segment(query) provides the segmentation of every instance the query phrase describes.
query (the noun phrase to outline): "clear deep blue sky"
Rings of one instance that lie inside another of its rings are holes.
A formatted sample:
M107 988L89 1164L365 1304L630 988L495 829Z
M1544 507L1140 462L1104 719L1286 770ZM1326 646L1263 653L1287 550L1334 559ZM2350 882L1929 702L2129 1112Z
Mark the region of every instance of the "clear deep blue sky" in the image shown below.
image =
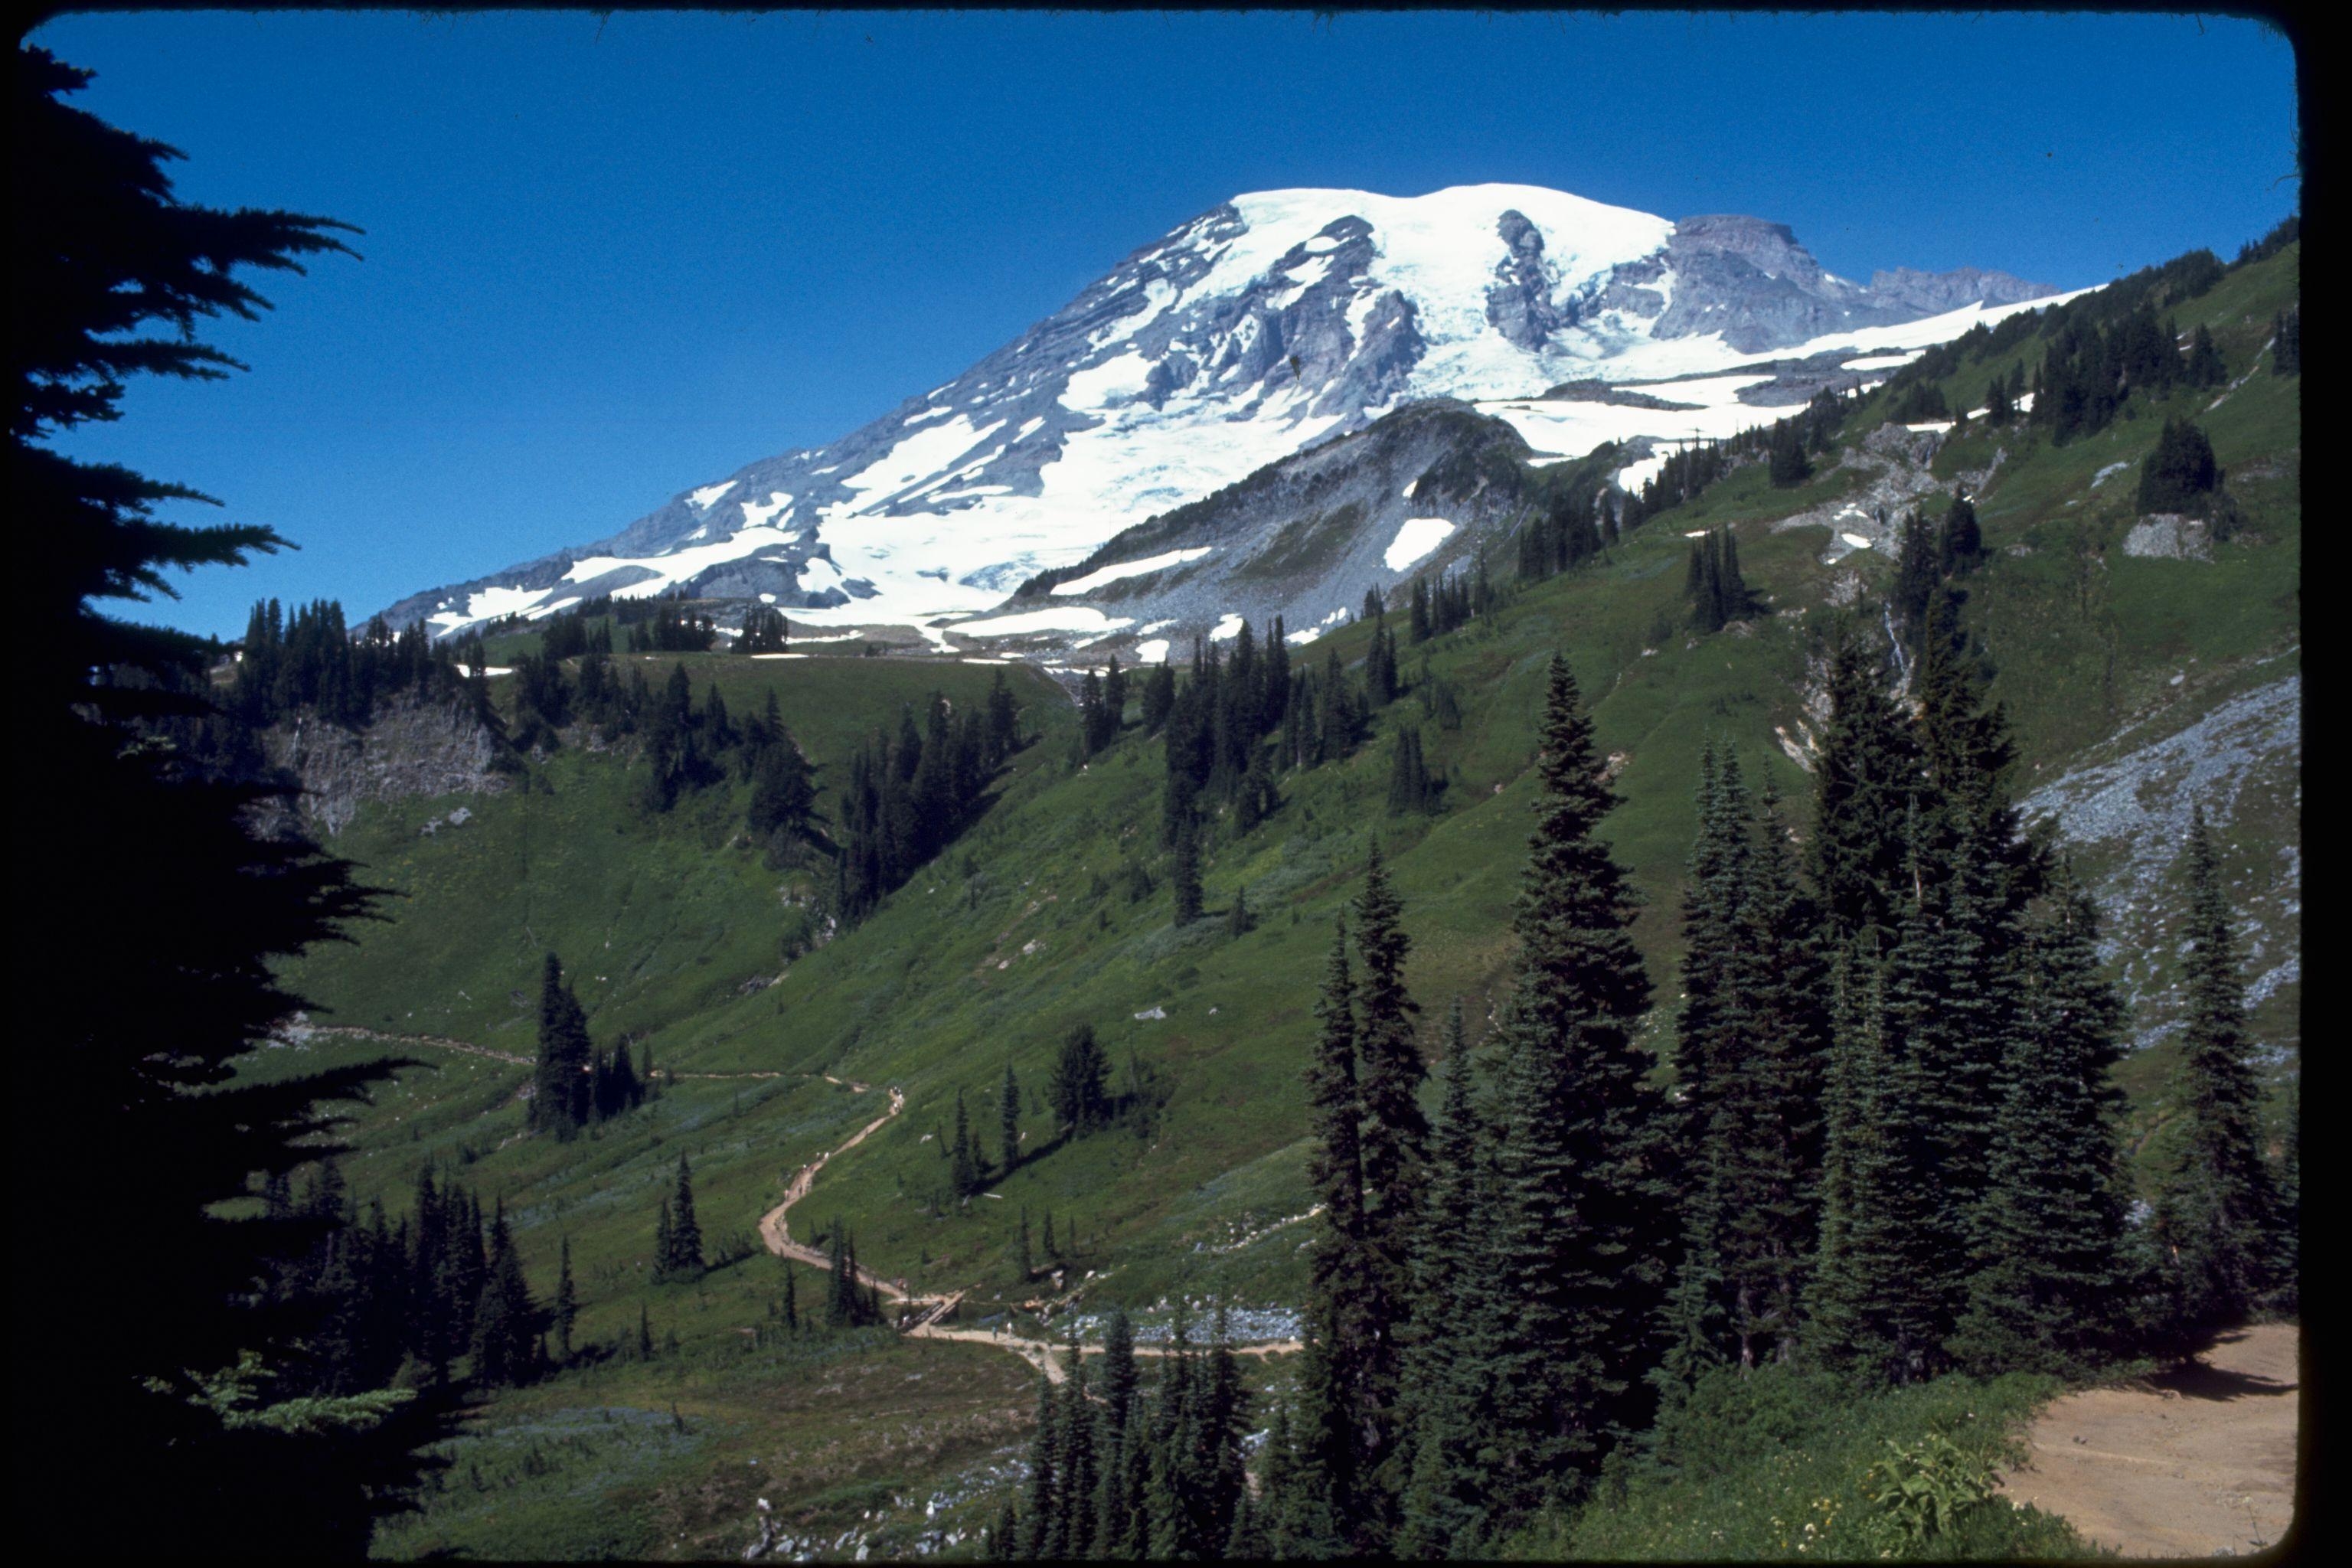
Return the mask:
M2229 256L2294 205L2294 55L2257 24L2214 17L1361 14L840 14L128 15L59 17L32 38L100 76L77 101L112 122L178 146L184 199L308 210L362 225L363 255L263 282L276 311L212 335L254 368L228 383L141 386L121 422L77 436L70 449L192 484L230 503L217 517L269 523L304 547L244 570L199 573L159 618L234 636L254 597L340 596L357 616L408 593L607 535L679 490L772 453L828 440L950 376L1060 305L1129 251L1238 192L1316 184L1406 194L1489 180L1548 185L1670 217L1740 211L1788 223L1832 272L1974 264L2077 288L2203 244Z

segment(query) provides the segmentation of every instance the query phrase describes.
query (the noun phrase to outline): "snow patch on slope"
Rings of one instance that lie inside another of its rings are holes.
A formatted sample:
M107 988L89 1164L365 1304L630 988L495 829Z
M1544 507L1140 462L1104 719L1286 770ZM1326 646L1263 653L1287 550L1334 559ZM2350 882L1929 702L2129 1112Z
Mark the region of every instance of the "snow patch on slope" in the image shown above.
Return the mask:
M1384 553L1383 561L1391 571L1401 572L1429 554L1455 531L1455 524L1443 518L1414 518L1403 522Z

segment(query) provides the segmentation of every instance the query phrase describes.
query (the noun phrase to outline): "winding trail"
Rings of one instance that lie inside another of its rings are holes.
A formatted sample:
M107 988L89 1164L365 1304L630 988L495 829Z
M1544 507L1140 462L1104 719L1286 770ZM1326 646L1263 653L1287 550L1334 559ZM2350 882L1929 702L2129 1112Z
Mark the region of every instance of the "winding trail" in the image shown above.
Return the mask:
M424 1035L398 1035L352 1026L319 1026L305 1022L282 1025L279 1029L280 1037L298 1043L312 1035L340 1036L396 1046L421 1046L460 1052L514 1065L532 1066L530 1058L455 1039Z
M882 1278L861 1267L856 1267L855 1278L898 1305L925 1308L902 1331L908 1337L987 1345L1017 1355L1042 1372L1051 1384L1061 1384L1067 1376L1061 1359L1071 1347L992 1330L946 1327L940 1322L969 1293L968 1289L946 1294L910 1294L905 1280ZM782 1201L761 1218L758 1231L771 1253L829 1271L832 1260L824 1251L791 1239L787 1212L809 1194L818 1172L832 1159L862 1142L905 1110L904 1091L891 1088L889 1109L834 1150L800 1167L788 1184ZM1228 1347L1234 1353L1261 1356L1298 1352L1302 1342L1288 1340ZM1137 1356L1163 1357L1174 1352L1163 1346L1136 1345ZM1103 1354L1101 1345L1078 1345L1080 1355ZM856 1092L865 1092L867 1085L845 1084Z

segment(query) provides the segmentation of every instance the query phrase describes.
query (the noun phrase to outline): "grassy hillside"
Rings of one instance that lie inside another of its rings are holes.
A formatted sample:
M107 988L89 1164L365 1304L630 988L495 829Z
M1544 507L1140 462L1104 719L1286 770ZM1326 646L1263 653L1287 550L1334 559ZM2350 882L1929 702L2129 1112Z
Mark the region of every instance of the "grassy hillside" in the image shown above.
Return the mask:
M1822 531L1771 525L1853 484L1851 468L1775 492L1755 466L1648 524L1597 565L1524 590L1468 629L1401 651L1409 685L1426 672L1460 694L1461 728L1441 731L1410 693L1382 713L1353 759L1281 779L1283 805L1248 836L1212 835L1205 921L1171 928L1157 742L1133 732L1081 767L1066 697L1033 670L1013 669L1037 742L1016 757L979 823L863 924L786 965L782 948L820 873L772 871L740 835L740 785L646 824L627 806L627 760L572 748L532 768L533 788L478 800L466 827L419 837L456 799L368 805L337 846L404 896L390 920L304 962L290 979L341 1023L530 1052L541 954L564 956L600 1043L629 1032L672 1072L770 1076L678 1079L653 1104L568 1145L522 1131L523 1067L439 1051L357 1118L352 1187L398 1210L427 1160L504 1202L532 1280L544 1291L569 1237L590 1339L633 1333L641 1311L682 1343L676 1359L572 1374L499 1402L481 1460L496 1470L534 1442L622 1468L683 1521L667 1533L581 1537L635 1552L740 1545L751 1463L794 1467L796 1498L855 1484L946 1486L1020 1423L1024 1370L1011 1357L959 1346L900 1343L854 1357L752 1347L783 1266L753 1255L690 1287L647 1283L654 1204L681 1150L692 1155L705 1233L746 1237L793 1171L874 1117L884 1085L904 1089L908 1110L826 1173L792 1222L798 1236L845 1218L866 1264L925 1288L973 1289L968 1320L1037 1298L1013 1263L1022 1215L1077 1238L1063 1294L1147 1309L1216 1293L1263 1305L1298 1300L1306 1195L1300 1074L1312 1030L1312 981L1376 832L1384 842L1414 946L1407 974L1431 1026L1458 994L1480 1033L1512 955L1507 922L1528 826L1535 706L1544 661L1563 650L1585 690L1622 801L1606 831L1649 901L1637 931L1657 987L1651 1037L1663 1048L1675 994L1677 903L1699 750L1717 740L1801 804L1808 779L1783 742L1801 733L1814 647L1841 577L1859 573L1866 602L1892 564L1869 552L1824 566ZM2020 789L2185 729L2229 699L2294 672L2299 638L2300 384L2254 363L2273 310L2295 297L2295 246L2179 310L2182 329L2208 321L2242 385L2176 397L2063 447L2017 431L1961 435L1937 459L1939 471L1999 464L1978 500L1991 559L1969 583L1968 623L1988 645L2020 744ZM936 686L958 704L980 699L996 670L943 659L688 656L697 693L715 679L739 716L777 692L787 722L822 765ZM2099 473L2145 458L2166 415L2197 413L2249 521L2210 563L2124 555L2136 470ZM1055 1147L1037 1095L1062 1032L1081 1020L1166 1097L1155 1120ZM2300 799L2289 789L2246 790L2230 820L2232 870L2264 942L2300 943L2291 877ZM1030 1090L1024 1163L982 1200L948 1202L945 1139L959 1090L992 1149L996 1088L1009 1062ZM1745 572L1775 612L1705 638L1685 630L1685 531L1734 527ZM1413 723L1448 787L1430 817L1384 816L1392 737ZM398 1551L516 1542L476 1510L388 1536ZM305 1070L382 1047L321 1035L256 1058L255 1072ZM2257 1019L2291 1075L2297 984L2273 990ZM2132 1063L2139 1131L2162 1120L2163 1045ZM620 1417L581 1435L582 1411L662 1411L675 1398L695 1436ZM2163 886L2126 934L2158 952ZM1235 938L1219 917L1241 889L1259 924ZM846 1390L823 1418L782 1420L835 1383ZM942 1405L880 1398L890 1382L941 1392ZM1331 635L1345 658L1360 658L1370 632L1359 625ZM859 1508L835 1500L810 1517L852 1521ZM1950 393L1983 386L1979 365L1957 373ZM1135 865L1155 890L1130 896Z

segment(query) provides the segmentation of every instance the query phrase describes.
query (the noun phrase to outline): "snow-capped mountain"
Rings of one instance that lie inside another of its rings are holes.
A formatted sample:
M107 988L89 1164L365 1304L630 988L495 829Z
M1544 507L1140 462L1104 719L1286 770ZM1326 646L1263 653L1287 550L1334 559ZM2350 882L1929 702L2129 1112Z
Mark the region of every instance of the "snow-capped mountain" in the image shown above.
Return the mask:
M1995 272L1879 272L1867 288L1827 274L1786 227L1740 216L1668 220L1538 187L1486 184L1404 199L1346 190L1284 190L1237 196L1133 254L1067 306L964 374L828 446L764 459L683 494L607 540L402 601L387 616L446 633L506 614L545 615L593 595L648 595L680 586L699 596L779 604L798 626L914 626L947 647L942 624L982 615L1034 573L1076 563L1117 533L1325 439L1355 432L1410 401L1457 397L1511 422L1539 455L1580 456L1604 439L1682 436L1758 422L1772 374L1689 379L1736 368L1769 351L1876 353L1878 367L2052 290ZM1593 386L1671 379L1663 395L1627 398Z

